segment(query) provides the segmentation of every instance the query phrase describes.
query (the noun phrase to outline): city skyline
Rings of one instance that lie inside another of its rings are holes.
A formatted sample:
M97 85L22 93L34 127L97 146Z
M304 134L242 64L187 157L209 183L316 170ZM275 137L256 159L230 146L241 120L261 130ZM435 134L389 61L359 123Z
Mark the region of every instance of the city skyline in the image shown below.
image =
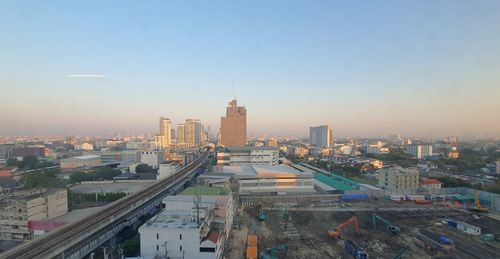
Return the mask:
M307 137L309 126L331 124L337 137L354 136L381 136L399 132L405 136L423 137L457 135L498 136L500 132L499 74L500 54L497 50L500 40L497 30L500 25L499 2L468 3L455 1L398 3L389 1L352 3L318 1L314 4L277 2L260 4L228 1L195 4L167 2L144 5L128 3L116 9L117 3L86 2L70 7L60 3L33 3L24 5L14 2L0 4L0 31L9 36L0 43L0 92L3 108L0 114L0 135L95 135L113 132L157 132L158 117L167 115L175 126L187 118L197 118L216 132L220 130L220 118L228 101L236 97L248 110L247 133Z

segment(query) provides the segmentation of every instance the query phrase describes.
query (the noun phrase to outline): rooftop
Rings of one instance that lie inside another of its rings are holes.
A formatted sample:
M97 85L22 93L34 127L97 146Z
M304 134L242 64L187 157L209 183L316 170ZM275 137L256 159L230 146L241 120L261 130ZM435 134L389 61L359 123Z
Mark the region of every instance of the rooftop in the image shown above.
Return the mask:
M81 156L71 157L74 159L86 160L87 159L93 159L100 158L100 156L98 155L85 155Z
M306 172L302 172L291 167L285 165L269 166L256 166L245 165L241 166L225 166L221 169L223 173L230 173L234 174L236 178L243 179L268 178L311 178L314 176L310 173Z
M231 147L219 148L219 151L222 152L249 152L253 150L270 150L279 151L279 148L277 147L272 147L264 146L260 147L252 146L244 146L242 147Z
M164 210L151 219L140 227L155 228L199 228L195 220L194 222L192 215L192 211L190 210L166 211Z
M442 182L438 181L440 180L434 179L432 179L424 178L420 180L420 184L442 184Z
M227 195L231 192L228 188L218 187L211 187L197 186L195 187L189 187L184 190L179 194L184 195L200 195L202 196L207 195Z

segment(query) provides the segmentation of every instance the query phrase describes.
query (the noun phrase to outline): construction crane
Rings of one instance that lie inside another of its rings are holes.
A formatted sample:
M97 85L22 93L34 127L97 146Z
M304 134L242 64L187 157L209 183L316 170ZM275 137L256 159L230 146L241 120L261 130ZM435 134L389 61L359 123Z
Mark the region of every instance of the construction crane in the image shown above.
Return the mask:
M360 229L359 228L359 221L357 216L354 216L352 217L346 221L340 224L333 230L328 230L328 236L331 237L337 238L341 236L341 234L344 228L352 224L354 225L357 233L359 233Z
M400 232L400 228L391 224L391 223L375 213L372 213L372 220L373 228L376 229L376 223L377 219L384 223L388 228L389 231L394 235Z
M476 212L483 213L488 212L488 208L482 207L481 207L478 195L478 191L476 189L474 192L474 207L469 207L469 210Z
M274 259L278 258L275 255L276 253L281 252L286 252L288 249L288 244L284 244L276 246L267 249L265 252L261 252L260 256L259 254L259 259Z

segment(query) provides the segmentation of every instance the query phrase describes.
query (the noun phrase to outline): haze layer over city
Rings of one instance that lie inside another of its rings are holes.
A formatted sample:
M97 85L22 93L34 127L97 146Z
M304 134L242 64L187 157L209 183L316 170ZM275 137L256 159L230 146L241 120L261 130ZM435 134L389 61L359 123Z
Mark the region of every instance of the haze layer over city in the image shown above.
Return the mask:
M317 1L313 4L302 1L243 2L239 1L122 3L117 1L75 3L70 5L61 2L43 3L34 1L27 3L12 2L0 4L0 29L5 36L0 43L0 94L3 98L0 135L62 135L73 134L92 135L119 132L139 133L155 131L155 118L167 114L175 123L190 117L199 118L214 129L220 127L217 115L224 111L220 104L236 97L241 104L249 107L249 131L257 134L307 136L307 125L327 123L334 125L338 136L379 136L398 132L406 136L428 137L449 135L498 136L500 124L495 118L500 111L499 65L500 19L498 15L499 3L495 1L467 2L448 1L432 2L422 1L398 2L386 1L347 3L332 1Z
M395 1L309 1L301 0L251 1L229 0L201 1L148 0L140 1L27 1L0 1L0 204L0 259L243 259L390 258L395 259L498 258L500 247L500 1L425 0Z

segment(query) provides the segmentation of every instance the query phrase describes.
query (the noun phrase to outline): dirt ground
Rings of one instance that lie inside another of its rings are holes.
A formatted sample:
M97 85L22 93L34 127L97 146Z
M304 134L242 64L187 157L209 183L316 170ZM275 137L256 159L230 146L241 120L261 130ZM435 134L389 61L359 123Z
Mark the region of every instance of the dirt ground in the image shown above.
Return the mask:
M370 258L396 258L402 251L408 250L407 258L498 258L500 243L496 241L486 244L478 237L469 236L458 230L442 224L444 219L453 219L459 221L464 221L482 228L482 234L500 232L500 223L493 219L456 210L442 211L379 211L375 213L402 229L398 235L392 235L384 224L377 222L377 230L372 227L371 211L355 211L351 212L341 211L288 211L288 220L284 219L284 209L263 210L267 218L263 221L258 221L258 215L261 205L241 209L241 218L245 219L243 231L238 230L240 237L235 237L234 242L241 242L245 235L252 232L254 228L258 239L259 254L274 247L274 255L278 258L352 258L344 248L344 241L350 239L366 251ZM430 241L424 248L418 247L416 239L420 229L428 230L435 234L433 238L437 240L441 234L453 239L454 244L449 246L439 244L438 240ZM341 223L352 217L354 214L359 218L360 232L356 232L353 225L346 227L339 239L328 237L327 230L335 228ZM281 245L287 245L287 249L276 249ZM438 251L430 251L430 246L435 247ZM240 249L239 255L244 256ZM242 257L226 257L230 258L244 258Z

